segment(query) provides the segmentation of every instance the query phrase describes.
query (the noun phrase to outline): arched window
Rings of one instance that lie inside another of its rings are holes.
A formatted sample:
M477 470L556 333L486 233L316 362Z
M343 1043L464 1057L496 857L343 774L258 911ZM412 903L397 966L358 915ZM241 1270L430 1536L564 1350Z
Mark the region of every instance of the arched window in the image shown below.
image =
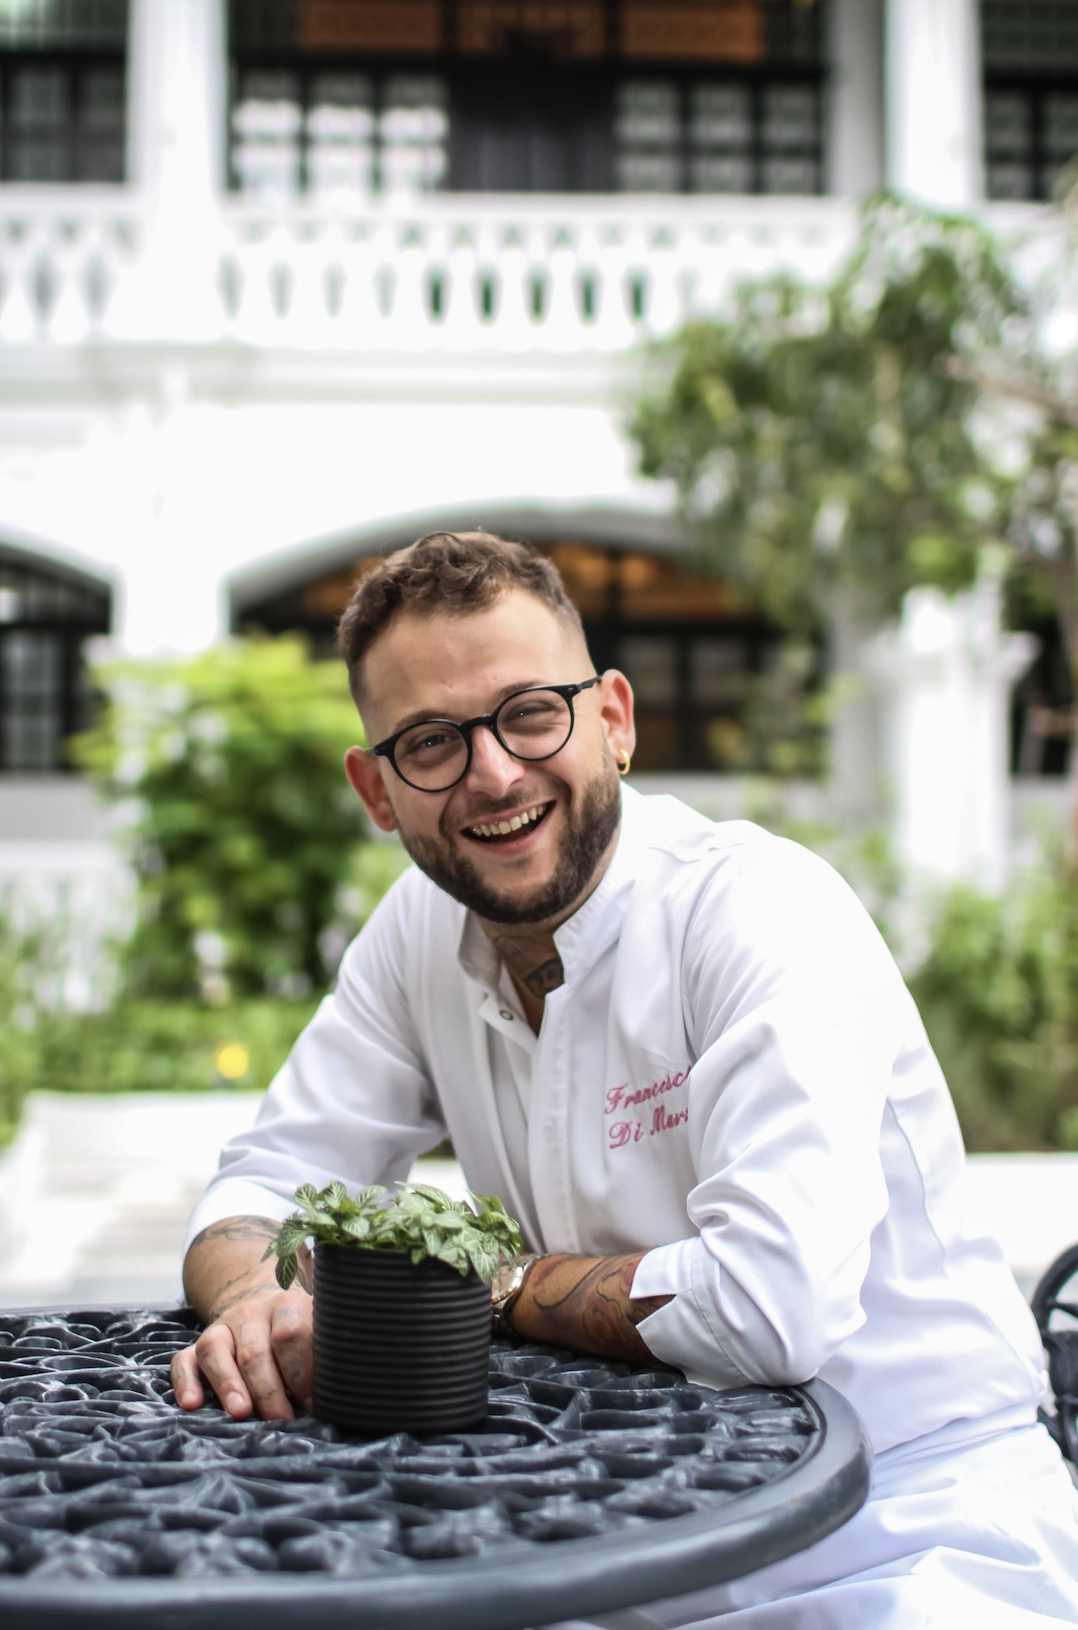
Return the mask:
M810 709L826 678L824 638L807 638L796 650L788 635L728 585L698 573L652 539L617 540L616 523L605 537L567 534L547 518L531 515L510 519L504 535L528 537L555 562L581 615L593 659L600 670L613 666L629 674L636 697L636 769L659 772L767 772L793 756L788 770L814 775L822 766L826 731ZM306 631L317 655L333 655L335 625L358 579L381 561L357 545L312 558L277 575L272 569L251 572L232 584L233 627L271 632ZM499 531L498 518L487 513L483 520ZM394 547L412 540L405 535L391 539Z
M86 684L83 645L88 636L108 632L110 624L110 593L107 585L87 575L48 563L0 544L0 774L54 773L72 768L65 750L66 740L87 722L88 689Z

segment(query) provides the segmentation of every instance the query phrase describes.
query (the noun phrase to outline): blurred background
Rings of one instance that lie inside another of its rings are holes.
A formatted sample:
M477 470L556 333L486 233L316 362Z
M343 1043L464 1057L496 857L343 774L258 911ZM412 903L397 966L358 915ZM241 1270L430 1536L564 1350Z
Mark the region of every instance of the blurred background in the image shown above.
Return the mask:
M1078 622L1078 7L1059 0L0 0L0 1147L0 1306L174 1298L185 1213L332 978L342 949L404 863L399 847L369 832L339 766L359 729L331 641L354 582L389 552L431 529L480 526L533 542L554 559L581 611L597 664L625 669L638 696L636 786L677 793L710 815L755 817L825 852L860 891L901 960L951 1082L969 1148L971 1191L1025 1284L1078 1227L1078 755L1073 750Z

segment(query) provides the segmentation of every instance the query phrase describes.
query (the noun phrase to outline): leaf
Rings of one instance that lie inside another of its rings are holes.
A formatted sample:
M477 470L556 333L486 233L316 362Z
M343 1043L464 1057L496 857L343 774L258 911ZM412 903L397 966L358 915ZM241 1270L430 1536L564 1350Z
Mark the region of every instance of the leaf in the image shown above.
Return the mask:
M279 1261L293 1257L308 1235L321 1243L350 1245L357 1248L405 1250L416 1263L428 1258L443 1261L465 1276L472 1267L488 1284L503 1254L515 1256L522 1249L519 1228L497 1197L475 1197L475 1207L452 1199L433 1185L399 1183L397 1194L385 1204L386 1190L376 1184L360 1190L352 1201L342 1185L335 1181L319 1192L307 1183L295 1192L304 1210L285 1220L268 1255L276 1250Z
M271 1249L275 1249L279 1255L297 1251L307 1236L308 1226L306 1219L296 1219L288 1218L281 1226Z
M283 1290L288 1290L294 1281L297 1273L297 1259L295 1253L279 1256L276 1271L276 1278L278 1283Z
M454 1203L446 1193L434 1186L416 1183L408 1186L409 1191L432 1202L440 1209L449 1209Z

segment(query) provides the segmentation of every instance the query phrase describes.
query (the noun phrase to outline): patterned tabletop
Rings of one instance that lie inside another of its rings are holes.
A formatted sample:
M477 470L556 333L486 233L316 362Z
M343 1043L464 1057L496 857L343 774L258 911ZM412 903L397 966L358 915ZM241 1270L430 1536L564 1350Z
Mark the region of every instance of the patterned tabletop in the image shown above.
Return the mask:
M531 1344L497 1340L491 1352L489 1415L478 1429L425 1440L401 1433L376 1440L352 1440L309 1416L291 1422L233 1421L213 1404L192 1415L177 1410L167 1362L198 1326L190 1309L0 1314L0 1614L6 1629L100 1625L272 1630L309 1621L316 1611L361 1610L368 1625L504 1630L653 1600L740 1575L812 1543L850 1517L868 1494L869 1457L860 1423L847 1402L827 1386L717 1392L660 1369L645 1371Z

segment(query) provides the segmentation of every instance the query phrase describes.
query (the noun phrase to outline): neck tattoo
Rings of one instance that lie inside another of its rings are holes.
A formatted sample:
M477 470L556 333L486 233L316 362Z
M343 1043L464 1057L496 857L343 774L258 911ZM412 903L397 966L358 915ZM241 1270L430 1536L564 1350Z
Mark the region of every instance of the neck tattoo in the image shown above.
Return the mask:
M512 976L535 997L540 1000L564 983L564 971L562 962L548 936L544 936L546 943L539 945L519 933L500 932L492 935L492 942Z
M546 994L560 987L564 982L564 970L560 957L556 954L527 974L523 975L524 982L533 995L543 999Z

